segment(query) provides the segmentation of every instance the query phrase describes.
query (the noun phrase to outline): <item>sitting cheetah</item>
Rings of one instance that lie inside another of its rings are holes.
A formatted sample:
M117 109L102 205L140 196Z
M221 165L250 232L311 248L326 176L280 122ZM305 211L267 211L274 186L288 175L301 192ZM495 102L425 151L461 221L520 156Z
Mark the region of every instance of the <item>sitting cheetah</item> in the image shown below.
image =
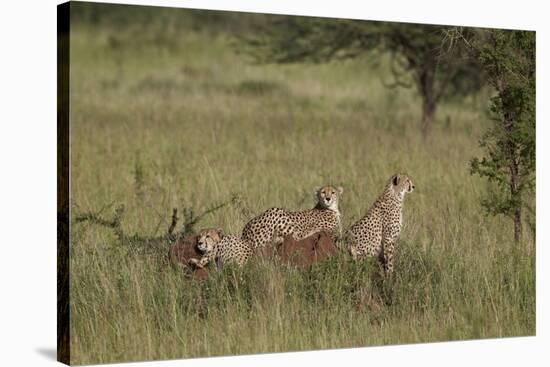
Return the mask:
M245 226L242 233L242 239L250 244L253 249L260 249L272 243L277 245L283 242L284 237L290 235L296 240L300 240L316 232L324 231L335 238L340 235L341 231L340 213L338 207L338 200L343 191L341 187L335 188L331 186L325 186L316 190L316 195L317 203L314 208L306 211L296 212L289 212L279 208L272 208L267 210L263 213L249 221Z
M197 241L197 247L204 254L200 260L192 259L189 261L196 266L202 268L212 261L222 264L227 263L236 263L243 266L253 253L249 245L237 237L232 235L224 235L221 230L209 228L201 231L199 233Z
M374 256L378 256L381 264L386 273L391 273L393 270L393 259L394 249L401 230L402 220L402 207L405 194L413 191L415 187L408 175L396 174L391 177L382 193L375 202L364 217L350 227L344 236L344 241L348 244L350 252L354 258L361 255Z

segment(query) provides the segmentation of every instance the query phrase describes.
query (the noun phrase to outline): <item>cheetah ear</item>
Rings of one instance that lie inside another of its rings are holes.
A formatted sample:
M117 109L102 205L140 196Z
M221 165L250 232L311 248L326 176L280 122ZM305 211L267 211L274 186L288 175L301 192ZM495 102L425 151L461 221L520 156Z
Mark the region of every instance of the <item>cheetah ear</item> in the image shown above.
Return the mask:
M344 190L342 186L338 186L337 189L338 194L342 195L340 194L342 194Z
M393 185L397 186L399 183L401 179L400 175L398 174L397 174L393 176L392 181Z
M217 231L220 238L220 239L225 236L225 235L224 231L220 228L218 228Z
M316 186L315 189L314 194L315 192L316 197L317 196L319 192L322 188L322 186Z

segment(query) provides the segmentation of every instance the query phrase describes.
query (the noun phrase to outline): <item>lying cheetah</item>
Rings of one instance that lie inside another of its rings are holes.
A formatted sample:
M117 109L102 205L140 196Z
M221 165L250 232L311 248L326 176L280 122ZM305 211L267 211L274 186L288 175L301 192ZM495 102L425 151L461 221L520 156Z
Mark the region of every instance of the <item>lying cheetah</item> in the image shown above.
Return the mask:
M402 207L405 194L413 191L415 187L408 175L396 174L391 177L382 193L374 203L365 216L349 228L344 235L344 241L348 244L350 252L354 258L358 256L377 256L386 273L391 273L393 270L393 259L394 249L397 240L400 234L402 222Z
M225 235L221 230L211 228L200 231L197 240L197 247L204 254L200 260L195 259L191 259L190 263L200 268L204 267L210 262L216 262L221 264L230 263L236 263L239 265L243 265L249 259L252 254L252 250L248 244L237 237L232 235Z
M331 186L325 186L316 190L316 196L317 202L314 208L306 211L296 212L289 212L280 208L272 208L267 210L263 213L249 221L245 226L242 233L242 239L250 244L253 249L260 249L272 243L277 245L283 242L284 237L290 235L296 240L300 240L316 232L324 231L335 238L340 235L341 231L340 213L338 207L338 200L343 191L341 187L335 188Z

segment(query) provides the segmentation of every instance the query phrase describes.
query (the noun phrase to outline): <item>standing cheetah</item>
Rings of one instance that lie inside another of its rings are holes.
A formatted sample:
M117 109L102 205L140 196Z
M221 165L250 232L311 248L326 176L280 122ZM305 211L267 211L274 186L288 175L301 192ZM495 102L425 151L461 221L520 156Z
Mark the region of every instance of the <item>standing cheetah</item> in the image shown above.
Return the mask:
M201 269L210 262L218 262L222 264L229 263L236 263L239 265L243 265L249 259L252 254L252 250L248 244L237 237L232 235L224 235L222 230L210 228L199 231L197 242L198 243L197 247L204 254L200 260L195 259L191 259L190 262Z
M413 191L415 187L408 175L396 174L391 177L382 193L374 203L365 216L349 228L344 236L344 241L348 244L350 252L354 258L358 256L377 256L386 273L391 273L393 270L393 261L394 249L397 240L400 234L402 222L402 207L405 194Z
M248 222L243 229L242 235L242 239L251 245L252 249L260 249L272 243L277 245L283 242L285 236L292 235L295 240L299 240L319 231L324 231L328 234L334 237L339 236L341 231L340 213L338 207L338 200L343 191L341 187L335 188L331 186L325 186L316 190L316 196L317 202L315 207L307 211L295 212L289 212L280 208L271 208Z

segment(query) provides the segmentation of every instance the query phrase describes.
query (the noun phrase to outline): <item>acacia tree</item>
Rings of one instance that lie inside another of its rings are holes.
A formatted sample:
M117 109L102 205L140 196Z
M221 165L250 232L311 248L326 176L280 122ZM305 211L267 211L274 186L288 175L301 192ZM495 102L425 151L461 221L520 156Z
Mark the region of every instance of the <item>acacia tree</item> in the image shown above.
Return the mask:
M522 209L528 204L524 194L533 190L535 186L535 152L536 148L535 129L535 87L536 83L535 70L535 33L527 31L482 30L471 40L464 39L474 56L478 58L486 73L488 81L497 94L491 99L490 111L493 125L483 136L480 143L485 152L485 156L471 160L471 172L486 178L496 185L496 190L490 192L482 203L489 213L507 215L513 219L514 227L514 238L516 243L520 241L522 232Z
M422 115L420 127L424 137L428 136L433 123L438 103L444 94L450 81L457 75L464 63L460 55L462 47L450 47L446 50L441 49L446 42L447 27L430 25L370 22L350 20L298 17L287 17L275 16L260 24L252 36L243 36L248 52L260 62L287 63L310 61L320 62L357 57L374 50L388 52L391 56L391 70L394 79L388 87L407 87L414 86L422 99Z

